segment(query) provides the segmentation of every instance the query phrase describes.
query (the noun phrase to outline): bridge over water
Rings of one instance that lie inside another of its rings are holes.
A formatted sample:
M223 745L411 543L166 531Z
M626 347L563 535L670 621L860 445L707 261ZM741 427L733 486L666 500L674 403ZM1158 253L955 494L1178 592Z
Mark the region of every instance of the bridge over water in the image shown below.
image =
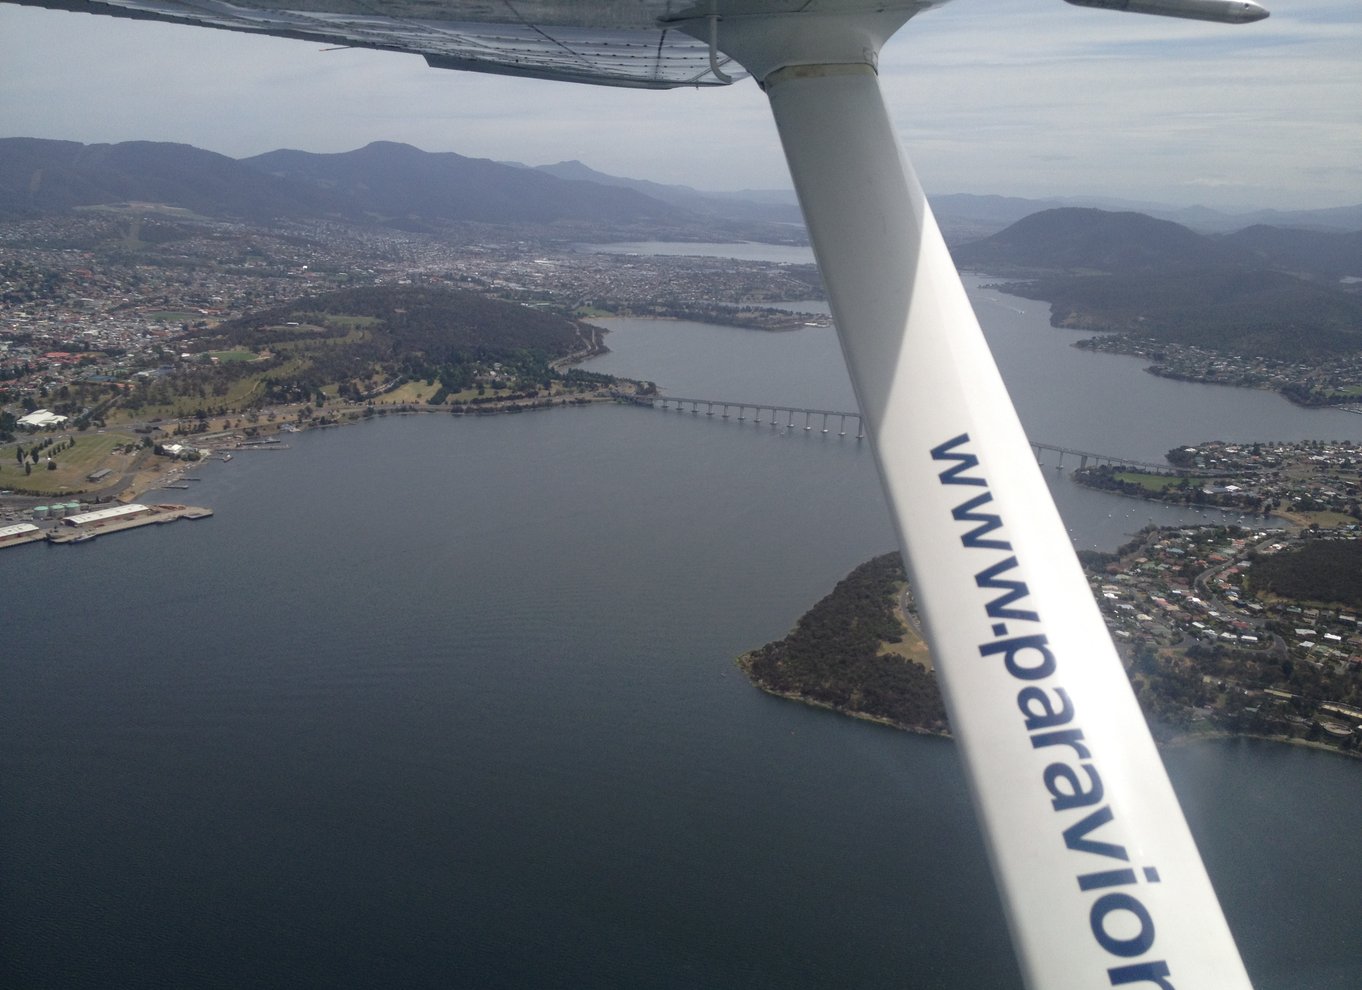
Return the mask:
M862 416L857 412L664 395L642 396L633 395L624 397L635 404L668 411L748 422L824 434L835 433L840 437L851 435L858 441L865 438ZM1153 464L1115 455L1081 450L1038 441L1030 441L1038 463L1062 470L1068 457L1071 469L1105 464L1127 466L1151 472L1180 474L1184 472L1167 464Z
M811 408L657 395L653 396L629 396L633 403L666 410L687 411L697 416L703 411L706 416L737 420L743 422L750 420L756 424L767 423L792 429L801 427L810 433L817 429L824 434L832 432L831 424L835 421L837 435L846 437L848 423L854 423L854 438L859 440L864 438L863 422L859 413Z

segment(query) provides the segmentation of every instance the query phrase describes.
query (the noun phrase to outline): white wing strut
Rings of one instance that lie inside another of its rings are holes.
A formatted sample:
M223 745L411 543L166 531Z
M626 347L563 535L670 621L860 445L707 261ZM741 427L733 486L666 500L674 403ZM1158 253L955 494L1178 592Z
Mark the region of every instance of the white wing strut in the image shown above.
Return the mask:
M965 765L1026 984L1034 990L1091 990L1096 987L1241 990L1250 984L1155 747L928 205L892 130L863 33L833 41L829 23L814 24L804 46L755 25L726 23L719 42L760 80L769 97L827 289L846 360L870 434ZM817 60L821 50L835 51L830 65Z

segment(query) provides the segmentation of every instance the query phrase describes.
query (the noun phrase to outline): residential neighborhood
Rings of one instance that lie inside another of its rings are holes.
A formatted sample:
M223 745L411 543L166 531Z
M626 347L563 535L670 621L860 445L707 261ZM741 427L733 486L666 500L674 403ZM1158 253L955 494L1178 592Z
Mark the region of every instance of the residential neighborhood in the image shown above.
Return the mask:
M1309 544L1332 543L1352 554L1361 547L1356 524L1334 531L1304 530L1293 536L1282 530L1228 526L1150 528L1112 555L1095 555L1088 560L1092 590L1129 668L1133 685L1152 723L1166 733L1218 731L1299 738L1351 751L1362 750L1362 604L1353 588L1340 589L1339 601L1298 601L1259 587L1253 574L1279 555L1299 554Z

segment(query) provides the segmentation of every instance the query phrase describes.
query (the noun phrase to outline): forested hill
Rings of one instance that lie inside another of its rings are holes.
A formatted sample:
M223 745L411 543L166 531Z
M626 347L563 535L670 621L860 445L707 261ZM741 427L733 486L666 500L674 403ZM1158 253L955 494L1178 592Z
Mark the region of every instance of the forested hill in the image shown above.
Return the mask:
M945 710L934 676L923 667L903 657L881 651L885 643L900 643L906 630L895 612L895 597L907 581L899 553L889 553L860 565L809 611L787 637L744 655L738 662L755 685L769 692L922 733L948 734Z
M350 289L307 298L231 321L193 339L190 349L208 355L236 351L256 355L253 361L232 360L208 366L205 372L213 377L214 395L228 394L232 381L260 379L258 398L271 402L299 401L328 394L356 401L379 395L398 382L421 379L440 386L440 397L474 388L509 389L533 397L559 377L549 364L554 358L591 351L595 337L570 319L448 288L413 286L383 286Z
M1283 361L1315 361L1362 351L1362 296L1279 271L1243 269L1190 269L1103 276L1051 276L1008 287L1009 292L1051 303L1051 323L1072 328L1127 332L1172 344L1188 344L1242 357Z
M349 328L361 325L390 355L424 355L431 363L442 364L471 353L488 356L520 350L538 351L553 359L572 352L580 339L578 326L572 321L517 304L490 299L471 292L442 287L414 286L378 286L347 289L306 298L222 324L214 333L215 343L251 347L289 336L316 335L318 331L342 334Z
M1136 214L1065 208L1035 213L994 236L954 249L954 258L962 267L1028 279L1007 291L1052 303L1052 323L1082 329L1118 331L1171 344L1192 345L1250 359L1313 361L1362 352L1362 295L1353 279L1362 278L1362 235L1255 227L1230 235L1209 238L1172 222Z
M1113 212L1087 208L1059 208L1031 214L990 237L958 247L952 253L958 265L998 273L1022 272L1123 273L1135 271L1163 271L1190 266L1199 268L1249 265L1252 255L1236 246L1224 246L1179 224L1133 212Z
M144 377L120 399L121 408L151 417L196 417L206 431L208 416L255 415L268 408L272 417L285 405L300 419L330 415L331 403L367 405L365 413L341 413L347 418L374 414L376 407L420 401L427 408L445 407L460 413L493 407L518 409L581 401L617 382L609 376L556 365L555 358L586 356L600 351L599 330L560 316L446 287L399 285L347 289L293 301L209 328L203 324L174 339L173 349L188 356Z
M1224 235L1202 235L1180 224L1134 212L1115 212L1089 208L1057 208L1032 213L994 235L955 247L951 253L959 266L999 274L1122 274L1192 270L1277 270L1329 283L1348 276L1362 278L1362 231L1343 232L1255 225Z
M1320 278L1362 277L1362 230L1347 233L1285 228L1257 224L1224 236L1221 243L1251 256L1259 263L1278 270L1309 273Z

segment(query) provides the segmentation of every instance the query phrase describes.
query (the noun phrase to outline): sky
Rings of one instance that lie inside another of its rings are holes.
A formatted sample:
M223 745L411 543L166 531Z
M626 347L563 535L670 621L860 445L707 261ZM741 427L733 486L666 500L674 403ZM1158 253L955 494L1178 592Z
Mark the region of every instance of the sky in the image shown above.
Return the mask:
M1362 204L1362 4L1355 0L1263 0L1273 16L1251 25L1218 25L1073 7L1058 0L957 0L913 18L886 46L880 61L882 87L902 141L929 195L961 192L1031 197L1092 196L1233 210L1318 208ZM430 69L419 56L356 50L324 51L321 44L0 4L0 136L44 137L89 143L140 140L183 142L238 158L284 147L320 152L348 151L378 139L532 165L577 159L605 173L716 190L789 188L788 174L764 96L750 79L721 90L634 91Z

